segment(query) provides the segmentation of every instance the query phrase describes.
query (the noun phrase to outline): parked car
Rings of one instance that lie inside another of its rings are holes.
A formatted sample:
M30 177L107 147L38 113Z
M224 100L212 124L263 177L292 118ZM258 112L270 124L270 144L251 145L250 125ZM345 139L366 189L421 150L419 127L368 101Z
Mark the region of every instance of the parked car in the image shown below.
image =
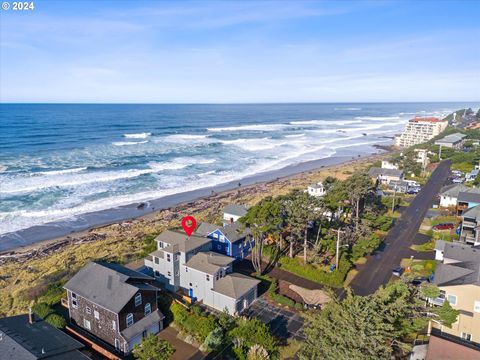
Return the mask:
M465 181L461 178L454 178L452 181L452 182L457 184L462 183Z
M449 230L454 228L454 224L452 223L441 223L436 225L435 225L431 228L435 231L445 230Z
M429 278L425 277L415 277L411 282L412 284L416 286L420 285L425 282L430 282Z
M404 268L400 266L398 267L394 267L396 268L392 269L392 273L394 276L398 276L399 277L403 274L404 270Z

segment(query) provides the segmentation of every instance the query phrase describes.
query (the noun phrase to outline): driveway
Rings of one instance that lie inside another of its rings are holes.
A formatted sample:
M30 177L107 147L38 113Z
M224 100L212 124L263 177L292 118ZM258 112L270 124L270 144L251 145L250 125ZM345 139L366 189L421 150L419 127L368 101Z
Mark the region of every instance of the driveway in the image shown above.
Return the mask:
M304 340L303 328L304 326L304 319L295 313L272 305L260 297L258 300L253 303L244 315L251 317L256 317L266 324L274 335L279 338L286 339L291 338L299 340Z
M175 350L174 354L169 358L172 360L201 360L205 358L204 354L195 347L177 338L178 333L175 329L170 326L168 326L159 333L158 337L161 339L166 340L173 346Z
M449 173L450 161L442 161L432 174L429 180L418 195L413 200L410 206L406 208L401 216L385 238L384 246L378 250L375 254L369 257L366 264L358 268L359 272L350 285L356 295L368 295L374 293L379 287L388 283L391 277L392 268L399 265L402 258L410 257L412 250L408 248L413 244L420 226L425 215L438 194L441 188L447 180ZM428 256L423 253L422 256Z

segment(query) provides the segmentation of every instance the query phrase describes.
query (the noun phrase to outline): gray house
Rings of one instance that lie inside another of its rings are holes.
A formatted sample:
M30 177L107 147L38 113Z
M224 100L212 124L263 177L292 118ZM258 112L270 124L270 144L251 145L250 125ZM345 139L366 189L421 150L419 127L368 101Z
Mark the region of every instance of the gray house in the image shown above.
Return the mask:
M404 176L404 174L402 170L393 169L385 168L371 167L368 172L372 180L376 181L380 184L388 184L392 181L399 181L403 180Z
M471 208L464 211L462 215L462 221L460 237L460 241L467 244L476 246L480 244L480 239L479 235L480 227L480 205Z
M439 145L445 147L459 149L463 147L464 141L467 136L467 135L459 133L455 133L446 136L436 141L435 140L435 145Z
M35 360L39 359L50 360L88 360L89 358L80 352L84 345L43 320L31 313L10 317L0 318L0 359L5 360Z
M180 292L189 297L193 302L200 301L204 304L220 311L226 310L232 315L239 314L257 298L257 285L261 282L253 278L232 273L232 264L235 258L211 251L212 240L207 237L194 235L190 237L174 231L167 230L157 237L158 250L152 253L149 258L145 259L145 266L153 271L155 278L165 284L165 288L172 292Z
M149 276L113 263L97 262L91 262L83 268L73 277L67 283L64 287L67 291L69 312L71 322L113 346L117 351L127 354L132 350L134 345L140 343L142 339L151 333L155 334L162 330L164 316L159 310L157 304L157 293L159 289L153 285L155 279Z

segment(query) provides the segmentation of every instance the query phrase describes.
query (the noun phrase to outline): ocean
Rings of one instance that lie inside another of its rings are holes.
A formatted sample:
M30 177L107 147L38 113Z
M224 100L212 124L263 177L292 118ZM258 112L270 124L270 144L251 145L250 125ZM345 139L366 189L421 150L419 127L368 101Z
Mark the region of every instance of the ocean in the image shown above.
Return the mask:
M465 106L478 108L480 104L438 103L382 103L354 104L337 103L333 104L189 105L45 104L0 104L0 170L0 210L0 234L11 233L52 222L77 220L86 214L144 201L148 208L151 200L183 192L240 180L248 176L278 169L308 161L339 156L357 156L378 152L374 145L391 145L393 136L401 131L408 120L416 115L429 115L442 116Z

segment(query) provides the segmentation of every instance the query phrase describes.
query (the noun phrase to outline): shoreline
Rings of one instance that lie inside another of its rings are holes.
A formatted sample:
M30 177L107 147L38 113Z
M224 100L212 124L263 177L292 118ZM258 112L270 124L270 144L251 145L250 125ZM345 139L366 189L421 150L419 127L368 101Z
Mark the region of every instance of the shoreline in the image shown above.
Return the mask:
M190 205L196 202L211 200L219 195L227 195L236 191L252 189L254 193L259 191L260 186L276 182L284 181L317 171L328 170L369 161L374 161L394 151L391 146L375 145L376 153L372 153L361 156L343 155L309 161L287 166L280 169L265 172L248 176L242 179L214 186L175 194L152 200L148 202L149 206L138 206L143 203L135 203L115 208L84 214L75 220L60 221L37 226L11 233L0 235L0 257L7 258L35 252L55 251L60 247L66 246L71 243L78 243L94 241L96 239L84 239L92 236L94 232L108 226L119 225L130 222L148 220L156 217L163 211Z

